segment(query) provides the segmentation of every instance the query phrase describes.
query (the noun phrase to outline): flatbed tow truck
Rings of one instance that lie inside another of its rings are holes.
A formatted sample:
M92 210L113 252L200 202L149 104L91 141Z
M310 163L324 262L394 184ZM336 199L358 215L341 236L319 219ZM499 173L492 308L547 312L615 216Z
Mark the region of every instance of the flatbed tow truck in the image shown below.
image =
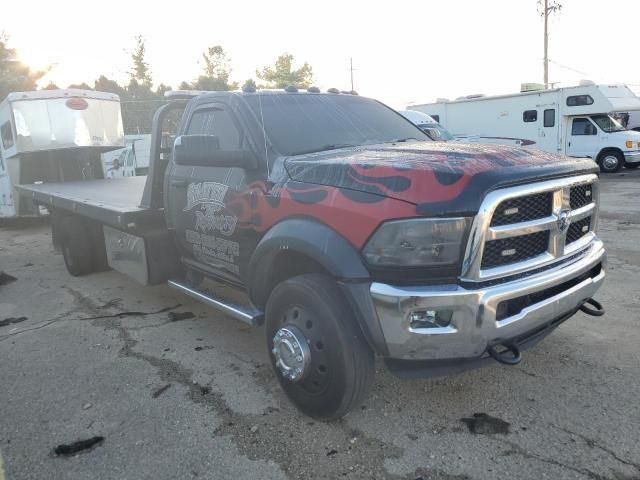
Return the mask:
M149 176L19 186L20 193L51 212L54 244L61 249L70 274L83 275L113 267L145 285L164 283L250 325L265 325L267 347L274 370L288 398L305 414L326 420L342 417L362 401L373 379L375 354L381 355L393 373L405 377L445 375L490 363L517 364L524 350L538 342L579 310L601 316L603 307L592 298L604 280L606 257L602 242L597 238L598 188L597 166L589 159L571 159L538 151L493 145L435 143L403 117L377 101L350 94L303 92L291 87L281 91L205 92L173 92L154 116ZM213 281L229 285L248 296L245 303L233 302L202 286Z

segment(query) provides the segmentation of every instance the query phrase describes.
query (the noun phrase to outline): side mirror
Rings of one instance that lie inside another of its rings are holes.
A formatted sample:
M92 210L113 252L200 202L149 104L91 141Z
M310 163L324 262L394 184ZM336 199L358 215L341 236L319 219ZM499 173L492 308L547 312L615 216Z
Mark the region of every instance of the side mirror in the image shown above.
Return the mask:
M183 135L176 138L174 145L174 160L176 164L181 165L211 167L220 167L252 169L256 169L258 164L256 156L251 152L243 150L221 150L218 137L214 135Z

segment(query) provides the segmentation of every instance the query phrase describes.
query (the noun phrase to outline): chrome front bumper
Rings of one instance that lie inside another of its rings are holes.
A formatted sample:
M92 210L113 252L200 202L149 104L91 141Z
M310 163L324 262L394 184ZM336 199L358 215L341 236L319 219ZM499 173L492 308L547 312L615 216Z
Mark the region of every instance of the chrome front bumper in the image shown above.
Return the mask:
M636 163L640 162L640 151L636 151L632 152L625 152L624 154L625 162L628 163Z
M433 360L475 358L482 356L489 345L496 341L513 339L536 329L554 319L574 311L587 299L593 296L601 285L605 277L606 255L602 242L596 239L579 259L569 264L565 264L535 275L501 284L477 289L467 289L457 285L450 285L426 287L398 287L377 283L371 285L370 292L385 340L390 358L409 360ZM587 278L561 292L534 304L530 304L514 315L497 321L496 316L498 306L501 302L542 291L571 281L593 270L599 265L603 268L595 275ZM435 328L411 328L409 318L412 313L419 310L453 310L450 326Z

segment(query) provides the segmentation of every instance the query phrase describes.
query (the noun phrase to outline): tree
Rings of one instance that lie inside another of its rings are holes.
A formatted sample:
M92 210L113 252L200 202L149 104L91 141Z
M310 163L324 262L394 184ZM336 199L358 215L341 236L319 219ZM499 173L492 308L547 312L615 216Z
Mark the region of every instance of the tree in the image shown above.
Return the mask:
M143 85L147 85L150 87L152 83L152 78L149 65L146 60L146 46L144 38L139 34L135 39L136 44L133 50L130 54L133 64L129 73L131 82L134 80Z
M8 47L8 37L4 32L0 32L0 101L4 99L10 92L35 90L37 87L37 81L45 75L47 71L35 71L18 60L16 50Z
M118 84L117 81L110 79L103 75L101 75L94 83L94 89L98 91L113 93L119 95L121 99L127 97L126 89Z
M56 85L56 84L51 81L46 85L46 86L41 89L44 90L56 90L60 88Z
M256 82L252 79L247 79L249 80L246 80L242 87L242 90L247 90L251 91L252 90L256 90L257 88Z
M269 86L275 88L284 88L290 85L293 85L299 88L307 88L311 85L313 78L313 73L312 68L306 61L301 67L296 70L292 70L293 59L293 55L287 53L280 55L273 66L265 66L260 70L256 70L256 75L262 80L268 82Z
M234 90L238 88L237 82L229 82L231 71L229 58L222 46L216 45L207 49L202 55L203 63L203 74L193 83L192 88L196 90L215 91L223 91Z
M83 82L81 83L75 84L71 84L66 88L73 89L92 90L92 89L87 83Z

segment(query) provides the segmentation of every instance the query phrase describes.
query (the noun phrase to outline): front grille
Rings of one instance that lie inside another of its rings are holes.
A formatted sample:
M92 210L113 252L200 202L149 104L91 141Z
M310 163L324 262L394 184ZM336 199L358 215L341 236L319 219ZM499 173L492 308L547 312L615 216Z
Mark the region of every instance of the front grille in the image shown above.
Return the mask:
M573 210L580 208L593 202L593 188L592 184L584 184L572 187L571 186L570 195L570 208Z
M552 208L553 192L544 192L537 194L529 195L506 200L499 204L495 211L491 222L491 226L499 226L534 220L549 216L552 212Z
M491 217L481 216L474 231L470 233L470 242L464 262L463 280L476 281L502 281L517 275L529 275L547 265L557 263L571 257L588 245L578 241L586 237L594 239L593 230L597 216L597 176L590 174L577 177L552 180L497 190L485 199L480 211L492 212Z
M516 263L539 255L547 251L549 240L549 230L536 233L486 242L482 263L482 268L492 268Z
M568 229L566 239L566 244L570 244L580 239L590 231L591 227L591 217L588 217L571 224Z

